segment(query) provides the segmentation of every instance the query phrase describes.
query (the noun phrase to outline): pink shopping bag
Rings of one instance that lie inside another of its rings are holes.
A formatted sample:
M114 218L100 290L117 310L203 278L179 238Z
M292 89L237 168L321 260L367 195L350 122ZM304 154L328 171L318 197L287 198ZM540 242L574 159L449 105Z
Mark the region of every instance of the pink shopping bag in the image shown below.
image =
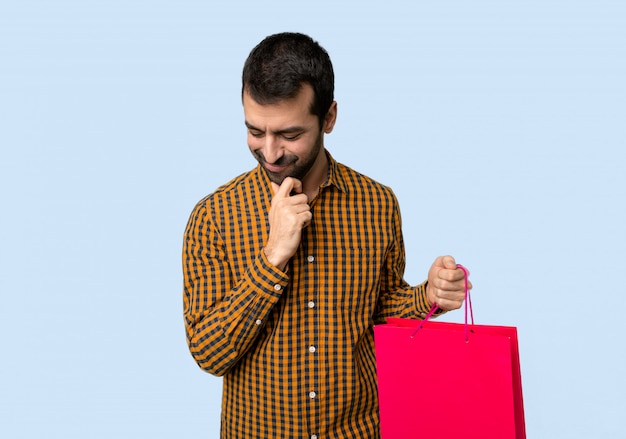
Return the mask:
M467 305L470 301L468 293L466 299L466 324L400 319L389 319L386 324L374 326L379 396L381 438L386 439L446 439L471 438L490 439L526 439L517 332L516 327L479 325L467 324Z

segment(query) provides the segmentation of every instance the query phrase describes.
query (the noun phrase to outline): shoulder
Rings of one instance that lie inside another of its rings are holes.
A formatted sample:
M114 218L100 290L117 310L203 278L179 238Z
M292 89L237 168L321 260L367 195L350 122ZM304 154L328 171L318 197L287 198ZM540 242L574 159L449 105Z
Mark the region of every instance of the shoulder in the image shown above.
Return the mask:
M374 179L362 173L357 171L346 165L337 162L337 179L342 182L346 192L363 197L369 197L373 196L377 197L381 197L395 204L396 202L396 198L391 187L381 183Z
M237 176L228 182L220 186L197 202L192 211L192 216L199 214L208 214L223 212L231 210L240 204L255 198L259 199L262 192L262 183L259 177L258 169L253 169Z
M250 179L255 170L251 170L235 177L229 181L216 188L215 190L199 200L198 204L205 204L224 197L228 197L232 195L240 186L245 185Z

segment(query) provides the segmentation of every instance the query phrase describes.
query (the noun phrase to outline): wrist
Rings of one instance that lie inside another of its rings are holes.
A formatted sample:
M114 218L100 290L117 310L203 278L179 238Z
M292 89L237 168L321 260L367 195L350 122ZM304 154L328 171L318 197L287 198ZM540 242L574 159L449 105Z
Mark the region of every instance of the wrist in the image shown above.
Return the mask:
M286 270L288 259L281 258L272 251L271 248L265 247L264 246L263 250L268 262L273 265L280 270L284 272Z

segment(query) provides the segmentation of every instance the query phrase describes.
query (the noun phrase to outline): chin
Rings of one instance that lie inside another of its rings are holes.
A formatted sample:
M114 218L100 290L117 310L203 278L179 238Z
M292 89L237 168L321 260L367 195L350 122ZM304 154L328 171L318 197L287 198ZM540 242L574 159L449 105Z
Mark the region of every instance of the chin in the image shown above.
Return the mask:
M263 168L265 171L271 182L272 182L280 186L284 180L289 175L285 175L274 173L268 170L264 167Z

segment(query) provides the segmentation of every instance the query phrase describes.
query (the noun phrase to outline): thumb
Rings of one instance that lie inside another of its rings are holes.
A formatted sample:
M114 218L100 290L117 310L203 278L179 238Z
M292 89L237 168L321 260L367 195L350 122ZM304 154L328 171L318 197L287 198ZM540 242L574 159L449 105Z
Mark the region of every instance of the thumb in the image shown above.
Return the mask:
M456 269L457 267L456 261L455 261L454 257L448 255L446 256L442 256L438 258L437 259L436 264L438 261L438 265L442 268L451 269Z

